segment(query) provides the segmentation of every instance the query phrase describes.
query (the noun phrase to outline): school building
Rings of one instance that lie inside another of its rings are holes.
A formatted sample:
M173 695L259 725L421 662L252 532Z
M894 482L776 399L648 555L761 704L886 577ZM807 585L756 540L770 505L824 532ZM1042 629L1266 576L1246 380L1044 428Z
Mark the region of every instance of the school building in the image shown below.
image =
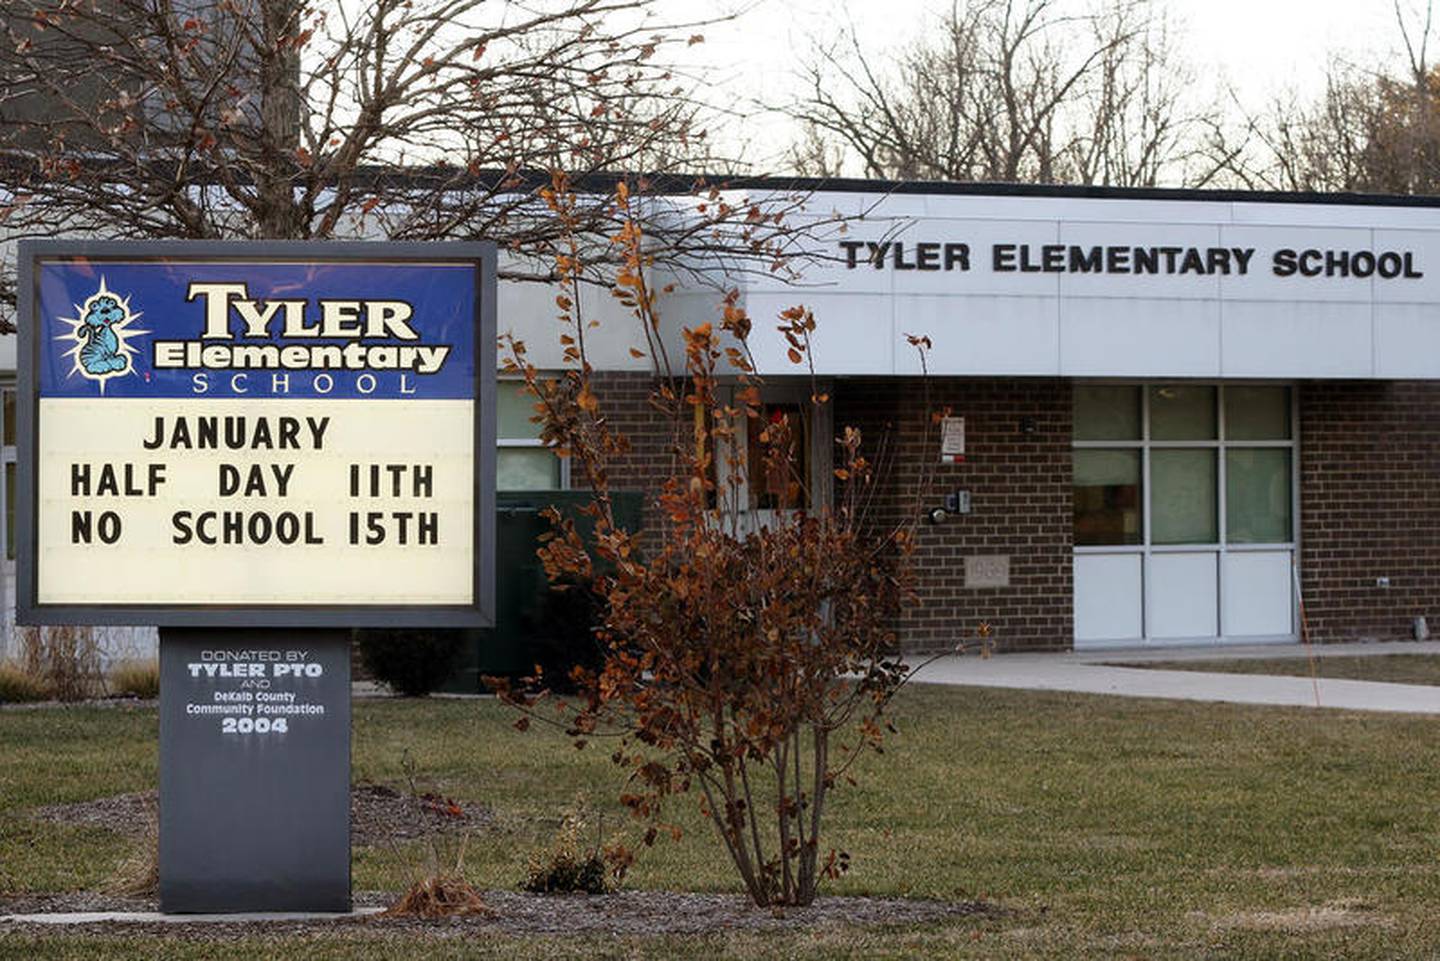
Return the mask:
M1242 643L1410 638L1440 609L1440 201L1412 198L792 180L772 181L775 190L813 189L807 207L819 256L798 282L750 271L725 278L755 322L755 347L772 411L800 408L809 394L770 318L800 302L819 318L814 358L833 404L807 437L807 488L797 504L756 478L742 500L755 514L821 504L831 495L833 432L847 424L886 444L877 522L897 522L914 510L913 485L928 472L938 481L918 529L919 605L902 613L901 639L912 650L948 647L987 621L1001 650ZM653 491L668 462L665 433L647 404L651 361L629 355L637 332L602 290L589 307L602 322L592 349L609 415L635 444L618 485ZM497 405L500 490L547 490L568 485L566 465L536 441L527 399L503 388ZM562 367L552 289L502 282L498 328L522 338L541 367ZM13 344L1 345L4 442L0 450L9 638L14 599L15 365ZM678 276L679 289L661 302L668 325L716 321L720 296L711 288ZM144 654L155 633L123 628L109 644ZM944 440L927 424L926 399L954 416ZM925 379L907 334L931 338ZM750 181L745 190L763 194L767 181Z

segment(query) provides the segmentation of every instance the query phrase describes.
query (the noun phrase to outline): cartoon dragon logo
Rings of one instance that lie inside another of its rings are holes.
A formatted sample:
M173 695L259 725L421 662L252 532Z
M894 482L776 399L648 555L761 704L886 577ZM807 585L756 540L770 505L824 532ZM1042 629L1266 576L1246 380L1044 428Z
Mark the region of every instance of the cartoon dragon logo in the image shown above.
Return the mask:
M102 395L108 379L134 372L131 358L137 352L128 342L130 338L151 332L131 326L142 314L131 311L128 297L122 297L108 289L103 275L98 290L75 308L77 316L71 318L61 317L61 322L69 326L69 330L56 338L62 341L73 342L75 346L65 352L64 356L70 358L73 364L69 377L77 374L98 382Z

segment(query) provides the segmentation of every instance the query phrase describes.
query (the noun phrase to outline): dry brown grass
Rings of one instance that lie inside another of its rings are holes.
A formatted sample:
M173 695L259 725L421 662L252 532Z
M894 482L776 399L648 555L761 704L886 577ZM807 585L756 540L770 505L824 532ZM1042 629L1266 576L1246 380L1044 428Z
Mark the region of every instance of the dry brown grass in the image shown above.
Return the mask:
M119 865L107 886L107 890L112 894L129 897L150 897L158 895L159 886L158 865L158 812L153 801L148 807L148 815L140 845Z
M1350 928L1366 926L1385 926L1393 924L1393 919L1377 912L1374 906L1354 899L1341 899L1321 905L1305 905L1287 909L1247 911L1228 915L1215 919L1216 926L1222 928L1237 928L1261 931L1277 931L1301 933L1340 928Z
M415 881L394 904L390 905L380 916L434 918L490 914L490 910L479 891L460 874L440 874Z
M23 665L11 662L0 663L0 703L30 703L49 700L51 696L50 688L44 680L31 674Z
M118 663L110 672L109 685L111 692L115 694L132 696L142 700L152 700L158 698L160 687L160 675L158 661L152 660L129 660Z

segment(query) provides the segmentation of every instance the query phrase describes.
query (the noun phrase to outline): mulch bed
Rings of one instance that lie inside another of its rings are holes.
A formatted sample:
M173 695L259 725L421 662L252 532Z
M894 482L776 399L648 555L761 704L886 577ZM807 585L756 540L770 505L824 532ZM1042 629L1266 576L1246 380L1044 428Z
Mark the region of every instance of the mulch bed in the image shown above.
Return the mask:
M379 917L323 919L303 922L113 922L60 926L0 921L0 933L52 936L79 935L143 935L209 941L262 935L268 938L321 933L467 935L485 931L518 935L583 935L600 933L621 936L697 935L722 931L762 931L818 926L909 926L1000 912L995 906L976 901L954 902L862 897L821 897L811 907L768 910L755 909L745 897L734 895L629 890L604 896L531 894L517 891L485 892L486 914L437 920ZM386 784L360 783L352 789L352 839L356 846L376 845L491 828L496 820L491 809L430 793L418 796ZM154 831L156 792L150 791L36 809L30 816L48 822L96 827L131 836L144 836ZM0 915L89 912L149 912L159 909L156 900L78 891L64 894L0 897ZM390 892L360 892L354 897L355 907L385 907L399 896Z
M353 786L351 800L351 842L357 846L374 846L391 843L400 843L437 835L455 834L484 830L494 823L494 814L489 808L473 802L454 800L431 792L418 795L384 784L363 782ZM46 806L31 813L31 817L45 822L101 828L130 836L143 836L154 831L158 794L150 791L112 796L84 802Z
M863 897L822 897L809 907L769 911L756 909L741 895L630 891L607 895L543 895L512 891L491 891L483 894L489 914L436 920L377 917L326 919L302 922L106 922L63 927L0 921L0 933L59 935L144 935L200 940L221 940L262 935L268 938L318 933L381 934L391 933L466 936L486 932L520 935L585 935L640 936L699 935L724 931L775 931L822 926L910 926L1000 913L996 907L982 902L951 902ZM155 901L83 894L0 899L0 914L111 910L154 911ZM388 905L396 895L370 891L356 895L356 907Z

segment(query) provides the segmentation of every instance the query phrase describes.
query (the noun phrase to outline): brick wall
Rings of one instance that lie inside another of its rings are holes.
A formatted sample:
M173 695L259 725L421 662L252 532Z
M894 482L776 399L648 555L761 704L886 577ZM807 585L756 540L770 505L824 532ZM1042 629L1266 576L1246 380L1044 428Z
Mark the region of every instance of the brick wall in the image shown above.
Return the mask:
M928 469L938 485L926 504L938 504L945 490L969 489L974 511L940 526L920 525L916 558L921 604L901 614L901 640L910 651L948 648L983 620L991 623L997 648L1068 649L1072 639L1071 482L1071 403L1069 386L1065 381L1030 379L931 379L932 403L949 405L967 420L967 463L958 466L930 467L938 457L938 437L925 435L924 395L918 379L843 379L834 386L836 428L849 424L862 428L868 457L880 462L881 484L869 515L872 523L892 526L914 510L916 485ZM607 417L631 439L632 453L613 468L616 488L654 491L670 470L670 432L647 403L652 381L642 374L597 374L597 391ZM966 556L1005 556L1010 562L1010 587L966 588ZM1021 421L1033 419L1034 433L1022 434Z
M936 485L926 505L939 506L946 491L965 489L972 494L972 514L950 518L943 525L920 524L915 559L921 603L901 615L901 642L911 651L943 649L972 634L979 621L989 622L998 649L1069 649L1073 640L1071 454L1071 391L1068 383L1060 380L931 378L930 401L966 418L966 461L963 465L931 467L940 453L936 432L925 433L925 397L919 380L877 379L842 380L835 386L837 425L852 424L863 430L868 451L884 450L879 462L884 486L871 514L873 523L895 524L914 509L917 482L929 469ZM967 588L964 562L967 556L1000 556L1009 558L1009 587ZM1025 434L1021 424L1029 418L1034 430Z
M602 411L613 429L627 437L630 443L630 453L611 465L611 487L616 490L643 490L652 496L658 492L660 484L673 472L672 428L663 415L652 407L649 401L655 382L651 376L641 373L619 372L596 372L593 380ZM573 486L582 487L582 479L577 476L572 481Z
M1320 641L1409 638L1414 616L1426 615L1433 630L1440 631L1440 451L1440 384L1366 381L1362 382L1307 382L1300 387L1301 561L1302 588L1312 640ZM1389 589L1376 587L1377 577L1390 577Z
M972 492L973 513L938 526L920 525L916 557L921 603L900 616L901 639L909 650L946 648L985 619L1001 649L1064 649L1072 639L1071 391L1065 380L931 378L931 403L949 406L967 421L967 461L964 465L930 468L938 453L938 437L924 435L922 386L911 378L840 379L834 387L836 425L853 424L864 431L868 455L880 462L882 483L871 509L871 522L891 526L913 510L916 483L929 469L937 485L927 504L937 505L944 492L963 488ZM1409 638L1413 617L1425 614L1440 635L1440 384L1368 382L1305 382L1299 389L1300 431L1302 582L1311 637L1317 641ZM615 468L616 487L653 491L669 470L669 434L647 405L651 381L645 375L608 373L597 378L605 411L632 440L632 454ZM1009 588L967 588L964 569L966 556L1005 556L1011 561ZM1024 418L1033 419L1034 433L1021 432ZM1380 576L1390 577L1390 589L1375 587Z

